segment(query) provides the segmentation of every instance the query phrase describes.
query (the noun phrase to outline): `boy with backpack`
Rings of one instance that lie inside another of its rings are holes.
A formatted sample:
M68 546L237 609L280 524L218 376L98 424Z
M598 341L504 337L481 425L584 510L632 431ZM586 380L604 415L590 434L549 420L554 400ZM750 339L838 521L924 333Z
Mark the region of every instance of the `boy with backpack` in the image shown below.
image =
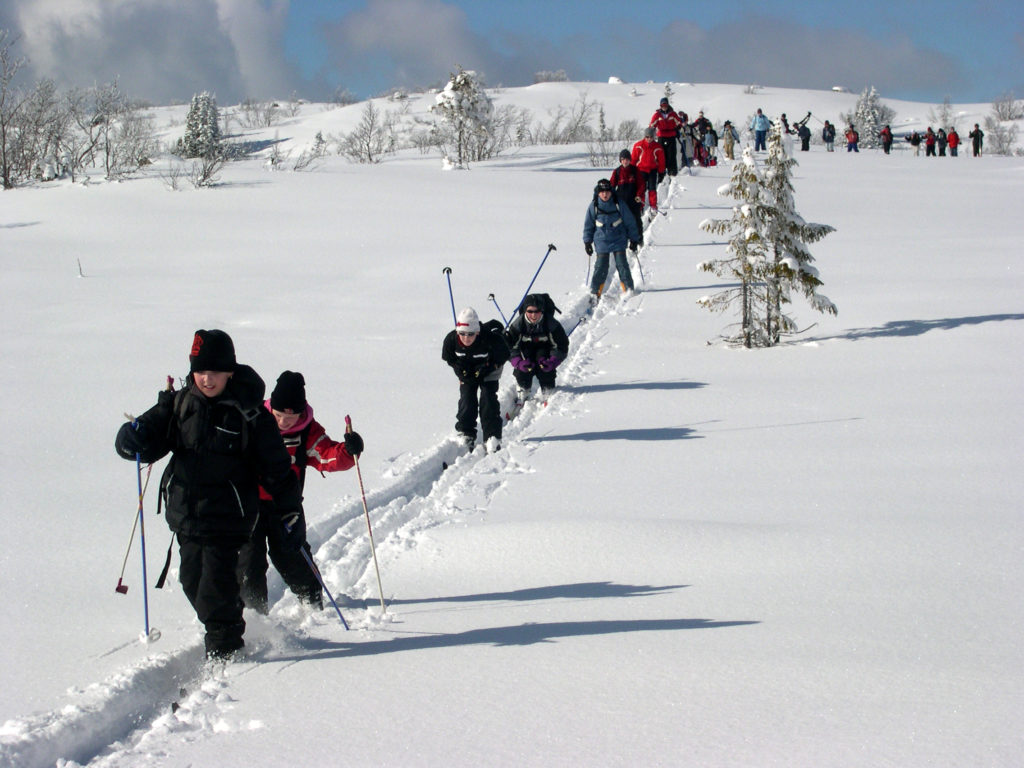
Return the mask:
M609 268L609 258L613 253L620 279L623 294L628 295L635 290L626 255L627 244L631 251L636 252L639 238L638 226L632 214L624 203L613 199L611 182L607 179L600 179L595 187L593 200L587 208L583 231L583 241L587 256L597 253L590 289L592 302L596 303L603 291Z
M546 398L555 390L556 370L568 354L569 342L568 337L561 323L555 319L554 313L559 311L548 294L529 294L523 301L505 333L512 356L510 360L517 385L517 405L521 405L529 397L535 376L541 388L542 395Z
M306 524L302 515L292 524L301 528L303 541L300 549L289 548L284 541L287 535L299 536L297 531L286 532L275 520L272 496L261 486L258 520L252 538L241 548L237 572L245 605L263 614L269 610L267 579L268 557L293 593L304 603L318 609L323 607L322 586L311 566L312 558L311 548L305 538ZM270 398L263 405L274 417L292 462L292 468L298 479L300 491L304 486L305 472L308 465L321 473L347 470L353 467L364 446L361 436L353 431L345 432L343 443L332 440L320 423L315 420L311 406L307 403L304 378L301 373L286 370L279 377Z
M232 339L223 330L196 330L189 359L190 371L185 389L160 393L157 404L133 421L122 425L115 439L115 451L123 458L152 464L171 452L172 456L160 481L160 496L166 510L167 523L178 539L180 556L179 575L183 590L204 626L207 659L228 660L244 646L243 604L236 572L240 547L249 539L257 522L260 484L273 499L272 524L283 527L282 547L297 551L304 542L304 527L295 524L302 519L301 490L279 431L270 413L262 405L265 383L250 366L237 364Z
M456 428L468 450L473 451L476 441L478 412L487 453L499 450L502 431L502 417L497 395L502 367L509 360L510 351L504 337L501 321L492 320L482 325L475 310L468 306L457 314L455 329L447 334L442 344L442 358L453 370L460 382L460 395L457 413Z

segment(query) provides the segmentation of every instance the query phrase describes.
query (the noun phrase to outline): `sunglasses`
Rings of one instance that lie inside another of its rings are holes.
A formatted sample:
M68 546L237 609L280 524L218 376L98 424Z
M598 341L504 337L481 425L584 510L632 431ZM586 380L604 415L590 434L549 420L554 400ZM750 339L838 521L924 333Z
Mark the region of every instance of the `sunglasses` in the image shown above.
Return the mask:
M460 331L459 330L458 335L462 337L472 337L478 335L477 332Z
M526 315L527 314L542 314L542 310L538 309L534 309L528 308L524 310Z

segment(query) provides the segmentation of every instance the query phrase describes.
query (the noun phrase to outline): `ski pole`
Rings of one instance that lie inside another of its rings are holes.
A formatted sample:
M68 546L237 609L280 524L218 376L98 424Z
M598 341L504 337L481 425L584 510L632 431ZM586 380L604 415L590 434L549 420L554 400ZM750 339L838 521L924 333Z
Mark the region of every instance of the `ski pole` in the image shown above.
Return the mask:
M138 502L138 517L142 562L142 572L145 633L140 639L145 644L159 639L160 635L159 631L150 627L148 601L148 581L143 506L143 494L141 460L141 453L136 451ZM133 428L137 431L139 426L137 419L132 421Z
M494 293L489 293L488 300L494 304L502 318L505 323L506 327L509 325L509 320L507 320L505 316L497 302Z
M446 275L453 317L453 323L457 326L457 318L455 308L450 276L452 271L451 267L444 267L442 271Z
M135 515L131 534L128 546L123 560L122 567L115 590L119 594L127 594L128 590L128 586L123 583L123 579L135 534L138 527L139 520L139 516ZM151 474L152 464L149 464L147 469L145 485L144 483L141 493L143 497L146 491Z
M302 555L324 591L330 600L335 610L345 629L349 631L349 627L329 589L324 581L320 572L312 558L306 550L305 545L299 549Z
M551 251L558 250L554 244L549 244L546 252L535 274L529 284L521 300L517 306L517 309L522 306L522 303L530 292L533 286Z
M587 269L585 281L584 285L589 287L590 279L591 259L591 255L587 253Z
M643 271L642 266L639 255L639 250L634 251L634 256L636 260L637 266L642 278L642 282L645 286L646 282L645 277Z
M377 558L375 550L375 546L363 482L359 465L359 459L356 455L354 459L360 490L369 539L378 585L382 614L387 612L383 591ZM352 425L350 416L346 415L345 419L346 429L346 433L353 432Z

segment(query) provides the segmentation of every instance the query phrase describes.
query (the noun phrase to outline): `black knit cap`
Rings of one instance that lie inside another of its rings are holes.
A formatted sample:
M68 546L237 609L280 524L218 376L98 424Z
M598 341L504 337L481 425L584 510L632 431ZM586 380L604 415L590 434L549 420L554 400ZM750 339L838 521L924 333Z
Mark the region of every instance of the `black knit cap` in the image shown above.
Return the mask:
M619 159L631 159L631 155L630 150L626 149L622 149L619 154Z
M209 330L200 329L195 332L189 359L190 363L190 372L205 371L232 372L236 369L235 351L232 340L228 334L223 331L215 329Z
M300 372L284 371L279 377L270 398L270 403L273 410L283 412L289 410L295 413L303 413L307 405L304 378Z
M594 193L596 194L602 191L606 191L610 192L613 191L612 185L608 179L602 178L597 183L594 189Z

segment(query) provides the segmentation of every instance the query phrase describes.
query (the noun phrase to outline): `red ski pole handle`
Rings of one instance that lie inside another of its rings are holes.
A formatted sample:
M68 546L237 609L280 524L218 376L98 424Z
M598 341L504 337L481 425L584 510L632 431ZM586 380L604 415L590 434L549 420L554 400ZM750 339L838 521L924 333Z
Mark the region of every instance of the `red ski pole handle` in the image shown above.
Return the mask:
M345 417L345 426L346 424L345 432L350 434L353 430L351 418L348 414Z

